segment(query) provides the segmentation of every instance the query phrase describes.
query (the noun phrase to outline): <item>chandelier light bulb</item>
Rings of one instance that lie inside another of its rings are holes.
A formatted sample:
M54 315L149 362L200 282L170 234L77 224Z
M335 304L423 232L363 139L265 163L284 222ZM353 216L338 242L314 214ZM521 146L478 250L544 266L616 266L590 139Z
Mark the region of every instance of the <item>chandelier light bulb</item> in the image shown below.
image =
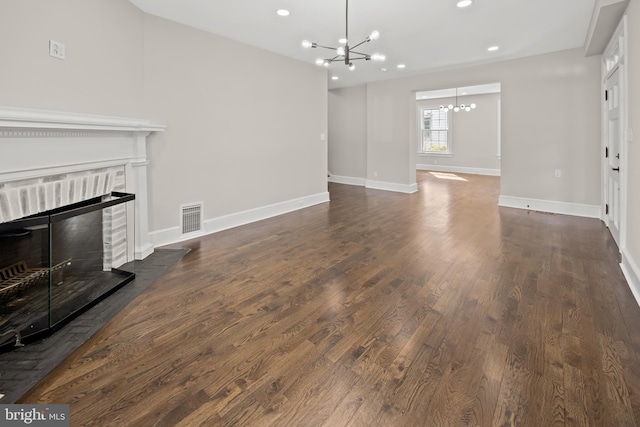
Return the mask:
M307 48L311 48L312 46L312 42L311 42L307 40L303 40L302 43L302 47L306 49Z
M353 63L349 63L348 68L351 71L355 70L355 65Z
M348 40L346 38L342 38L337 41L341 44L347 44Z
M386 58L385 55L378 53L374 53L371 57L372 60L377 61L385 61Z
M468 112L472 111L471 110L476 108L476 104L475 103L467 104L463 104L457 105L457 89L456 92L456 105L450 104L448 106L442 105L440 105L439 109L444 112L448 112L448 111L452 110L455 112L463 111Z
M376 30L375 30L370 34L369 39L370 40L376 40L380 37L380 33Z
M319 58L315 61L316 65L321 66L324 64L325 60Z
M341 56L344 56L345 54L345 48L341 46L336 49L337 54Z

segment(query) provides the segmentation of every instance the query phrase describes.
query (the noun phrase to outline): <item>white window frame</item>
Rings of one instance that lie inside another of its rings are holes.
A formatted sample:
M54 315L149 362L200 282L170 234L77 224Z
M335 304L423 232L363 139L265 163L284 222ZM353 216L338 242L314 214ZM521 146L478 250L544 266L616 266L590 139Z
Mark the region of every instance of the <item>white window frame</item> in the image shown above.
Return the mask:
M452 112L451 110L447 112L447 151L423 151L422 149L424 128L424 110L439 110L439 106L427 105L423 106L418 106L417 110L418 120L418 141L417 152L418 156L427 157L452 157L453 153L452 139Z

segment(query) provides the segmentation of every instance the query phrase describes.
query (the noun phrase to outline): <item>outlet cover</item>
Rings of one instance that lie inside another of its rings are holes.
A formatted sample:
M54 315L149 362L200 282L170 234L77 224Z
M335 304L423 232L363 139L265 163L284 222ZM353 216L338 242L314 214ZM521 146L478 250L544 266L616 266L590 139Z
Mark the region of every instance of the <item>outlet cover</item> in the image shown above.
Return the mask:
M62 43L53 40L49 40L49 55L52 57L64 60L66 56L66 52L65 45Z

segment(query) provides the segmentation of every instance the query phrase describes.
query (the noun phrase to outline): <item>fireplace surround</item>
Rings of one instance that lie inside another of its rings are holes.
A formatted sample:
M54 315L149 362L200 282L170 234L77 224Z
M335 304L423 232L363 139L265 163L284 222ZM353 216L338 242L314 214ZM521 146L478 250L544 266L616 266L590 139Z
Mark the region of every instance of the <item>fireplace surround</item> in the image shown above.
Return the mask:
M100 241L91 251L101 254L85 261L91 270L110 271L120 274L119 267L136 259L143 259L154 251L148 228L147 137L153 132L162 132L166 128L146 120L4 107L0 107L0 228L4 228L5 236L0 238L0 245L12 235L16 238L31 242L26 254L36 258L30 260L31 265L0 249L0 273L6 284L12 275L31 275L36 282L46 279L52 283L62 274L83 269L76 261L59 258L53 251L55 243L51 236L63 228L83 227L93 222L95 230L82 232L88 234L77 242ZM78 212L77 208L92 211L57 221L64 212ZM27 227L13 227L21 221L33 223ZM47 321L50 329L56 323L49 313ZM0 339L1 335L9 328L0 323ZM0 298L0 310L8 311ZM80 260L79 252L73 256Z

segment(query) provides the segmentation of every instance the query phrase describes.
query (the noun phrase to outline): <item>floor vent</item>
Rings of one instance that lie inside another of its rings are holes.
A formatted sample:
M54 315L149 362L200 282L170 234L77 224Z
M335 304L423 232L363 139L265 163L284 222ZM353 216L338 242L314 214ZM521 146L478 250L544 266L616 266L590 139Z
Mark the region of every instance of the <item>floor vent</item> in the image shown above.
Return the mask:
M201 231L203 230L203 203L194 203L196 204L182 205L181 208L181 234L188 234Z

